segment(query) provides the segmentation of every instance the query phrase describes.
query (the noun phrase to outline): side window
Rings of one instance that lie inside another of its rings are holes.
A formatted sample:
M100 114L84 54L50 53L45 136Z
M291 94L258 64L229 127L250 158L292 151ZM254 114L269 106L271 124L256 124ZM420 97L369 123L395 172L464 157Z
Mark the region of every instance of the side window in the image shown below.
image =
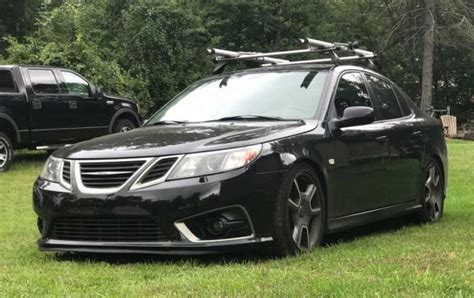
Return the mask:
M29 69L28 72L33 89L35 93L40 94L59 94L59 88L55 77L52 70Z
M364 82L362 75L358 73L346 73L340 78L338 86L336 92L334 103L337 115L339 118L343 116L344 111L347 107L360 106L372 107L371 101Z
M85 96L90 96L89 87L89 83L77 75L73 73L66 71L61 71L62 76L63 76L68 94L74 95Z
M374 100L379 108L380 112L381 119L391 119L398 118L402 117L402 113L397 99L391 85L387 82L375 76L367 75L368 80L372 90L373 90Z
M10 93L14 93L17 92L15 86L10 70L0 70L0 92Z
M402 90L398 87L394 86L394 89L397 97L400 104L401 109L404 116L407 116L411 114L412 112L412 110L407 102L407 100L410 100L407 95L404 95Z

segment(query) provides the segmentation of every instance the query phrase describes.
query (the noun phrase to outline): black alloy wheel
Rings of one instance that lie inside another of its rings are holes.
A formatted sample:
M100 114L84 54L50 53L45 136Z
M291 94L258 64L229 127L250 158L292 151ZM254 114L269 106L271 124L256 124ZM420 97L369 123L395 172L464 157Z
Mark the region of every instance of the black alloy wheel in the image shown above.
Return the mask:
M325 209L323 193L320 181L317 175L311 166L302 163L293 167L287 174L281 186L276 206L274 217L274 233L273 237L276 244L275 251L278 255L287 255L312 250L320 244L325 230Z
M433 160L428 163L428 164L425 170L422 203L421 201L423 207L420 213L420 218L425 222L429 223L438 221L442 217L444 208L444 178L437 162Z

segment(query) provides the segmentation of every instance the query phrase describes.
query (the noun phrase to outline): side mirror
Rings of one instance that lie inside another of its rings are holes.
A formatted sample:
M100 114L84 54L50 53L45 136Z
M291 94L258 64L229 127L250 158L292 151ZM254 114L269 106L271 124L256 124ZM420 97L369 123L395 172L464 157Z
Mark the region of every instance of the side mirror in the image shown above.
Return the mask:
M339 129L345 127L355 126L360 125L369 124L375 121L374 113L373 109L369 107L359 106L349 107L344 110L343 117L339 119L331 121L331 127L334 129Z

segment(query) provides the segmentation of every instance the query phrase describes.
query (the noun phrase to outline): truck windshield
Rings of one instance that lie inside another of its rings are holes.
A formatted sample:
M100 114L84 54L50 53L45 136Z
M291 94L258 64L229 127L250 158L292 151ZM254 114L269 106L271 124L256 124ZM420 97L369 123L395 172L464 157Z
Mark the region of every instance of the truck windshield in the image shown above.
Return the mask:
M327 71L299 70L297 71L280 71L239 74L234 74L197 82L179 95L150 118L147 125L167 124L172 123L213 121L240 120L287 120L312 118L316 112L327 75Z

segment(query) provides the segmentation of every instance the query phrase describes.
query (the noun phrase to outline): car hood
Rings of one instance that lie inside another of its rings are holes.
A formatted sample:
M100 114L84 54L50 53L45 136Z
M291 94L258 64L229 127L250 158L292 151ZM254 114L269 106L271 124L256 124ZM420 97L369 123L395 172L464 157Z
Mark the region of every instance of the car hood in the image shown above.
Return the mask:
M54 153L55 157L74 159L99 159L145 157L181 154L226 149L262 143L306 132L316 128L317 121L285 121L267 122L261 121L247 122L249 121L196 123L156 126L139 128L129 132L115 134L97 138L62 148Z

